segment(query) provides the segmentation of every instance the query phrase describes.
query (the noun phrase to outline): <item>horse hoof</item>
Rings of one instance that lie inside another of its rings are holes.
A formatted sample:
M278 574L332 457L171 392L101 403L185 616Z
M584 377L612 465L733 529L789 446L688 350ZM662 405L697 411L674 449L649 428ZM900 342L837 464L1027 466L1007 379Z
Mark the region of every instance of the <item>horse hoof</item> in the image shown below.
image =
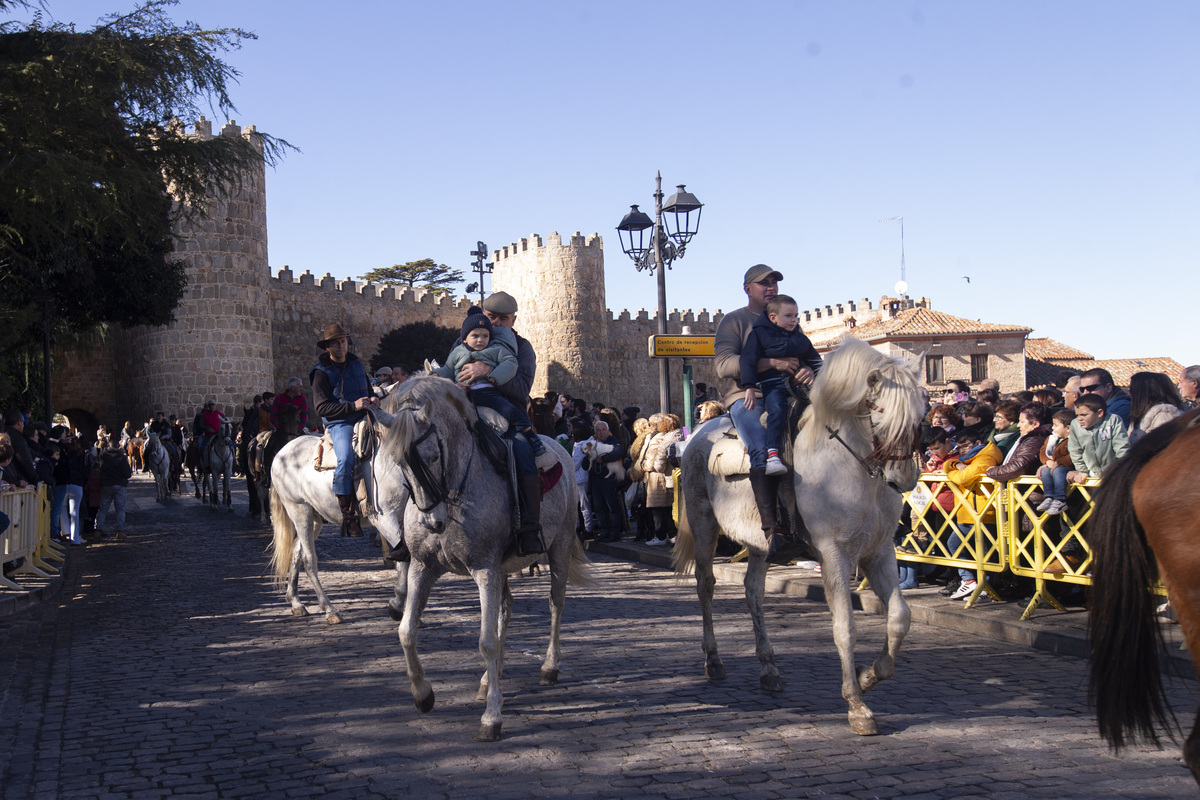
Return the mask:
M760 676L760 684L761 688L769 692L779 692L784 690L786 684L780 676L768 674Z
M501 737L501 729L502 723L498 722L493 724L482 723L476 738L477 741L486 742L491 742L498 741Z
M307 609L302 606L300 607L294 607L290 610L292 614L297 617L304 617L309 615Z
M867 692L876 686L880 680L873 668L865 667L857 670L857 681L862 692Z
M326 622L329 624L338 624L342 622L341 616L335 611L331 611L326 616Z
M421 713L428 713L433 709L435 702L435 694L431 688L429 692L424 698L416 699L415 703L417 710Z
M877 724L873 717L868 717L856 719L851 717L850 722L852 733L862 736L878 735L880 732Z
M539 680L539 685L544 686L555 685L558 681L558 669L548 669L546 670L542 670Z
M403 610L399 610L389 604L387 607L388 613L392 620L399 622L403 619Z
M725 680L726 676L723 663L716 661L715 662L707 663L705 667L705 672L707 680Z

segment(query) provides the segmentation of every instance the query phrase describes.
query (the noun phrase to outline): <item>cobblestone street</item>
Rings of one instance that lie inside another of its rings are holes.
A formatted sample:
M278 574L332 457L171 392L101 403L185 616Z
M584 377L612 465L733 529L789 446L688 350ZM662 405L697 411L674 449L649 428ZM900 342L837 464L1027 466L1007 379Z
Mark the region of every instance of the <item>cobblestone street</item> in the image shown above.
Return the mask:
M728 680L710 684L703 675L695 584L658 569L593 554L596 589L569 588L563 628L564 657L558 686L536 686L549 628L546 575L512 579L515 607L506 656L503 740L492 745L473 741L484 706L474 696L483 665L477 651L478 594L471 580L449 576L435 587L418 641L438 703L426 716L414 709L395 626L384 610L394 581L369 540L340 539L331 525L318 543L324 585L347 622L329 626L319 613L296 619L266 576L268 528L246 517L244 491L235 498L237 514L211 513L189 496L156 506L151 485L139 476L131 487L129 538L72 549L65 580L55 597L0 621L0 777L3 798L330 798L712 797L1145 798L1195 797L1198 792L1173 743L1161 751L1136 746L1115 757L1099 739L1085 701L1084 661L914 623L894 677L867 695L884 735L860 739L849 731L825 605L773 594L766 601L768 624L787 689L774 697L760 690L751 627L740 587L719 584L714 613ZM880 618L858 611L860 663L883 642ZM1171 683L1175 712L1188 725L1197 705L1193 681ZM318 610L305 578L301 598Z

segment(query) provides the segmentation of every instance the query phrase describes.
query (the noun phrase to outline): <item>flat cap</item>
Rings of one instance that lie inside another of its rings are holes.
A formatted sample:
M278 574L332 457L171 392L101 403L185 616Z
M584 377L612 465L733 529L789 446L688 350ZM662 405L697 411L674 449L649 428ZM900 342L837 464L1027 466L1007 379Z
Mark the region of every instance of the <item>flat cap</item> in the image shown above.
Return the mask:
M765 264L756 264L748 269L744 278L744 287L757 282L768 276L772 276L777 281L781 281L784 277L781 273Z
M516 314L518 310L517 302L511 295L503 291L499 291L492 294L482 302L482 306L484 310L497 314Z

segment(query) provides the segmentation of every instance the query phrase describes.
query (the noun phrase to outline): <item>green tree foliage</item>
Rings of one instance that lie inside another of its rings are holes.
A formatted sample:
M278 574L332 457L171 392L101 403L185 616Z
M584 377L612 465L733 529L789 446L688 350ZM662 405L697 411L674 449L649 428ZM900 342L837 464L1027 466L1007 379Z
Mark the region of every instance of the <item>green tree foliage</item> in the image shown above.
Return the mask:
M189 138L178 120L198 117L202 101L226 114L234 110L227 88L239 74L220 57L254 35L237 29L204 30L193 23L174 24L165 11L177 0L149 0L128 14L108 16L88 31L78 32L72 25L44 24L39 11L27 25L12 21L0 24L0 349L40 345L42 307L50 308L56 332L81 333L105 325L168 324L187 284L183 263L172 257L172 224L181 217L200 214L217 189L237 186L242 176L262 158L254 144L240 137ZM274 163L289 145L266 135L259 137L267 163ZM0 0L0 11L12 12L28 3Z
M385 366L403 365L413 372L422 370L426 359L444 363L459 335L459 329L441 327L431 322L415 322L393 329L383 336L375 353L370 360L371 372Z
M438 264L429 258L395 265L390 267L376 268L361 276L360 279L390 286L406 286L410 288L424 288L436 295L448 295L452 293L454 284L462 283L464 279L462 271Z

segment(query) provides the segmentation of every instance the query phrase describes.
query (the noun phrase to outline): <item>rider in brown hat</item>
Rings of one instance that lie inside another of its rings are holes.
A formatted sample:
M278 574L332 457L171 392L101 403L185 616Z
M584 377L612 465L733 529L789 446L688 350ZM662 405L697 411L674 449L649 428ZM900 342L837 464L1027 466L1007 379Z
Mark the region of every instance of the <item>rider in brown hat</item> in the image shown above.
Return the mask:
M355 498L353 478L356 459L352 444L353 426L367 414L366 408L375 404L365 366L359 358L349 351L352 342L349 334L339 323L326 326L317 346L324 351L309 374L316 414L320 415L333 443L337 463L333 477L333 488L343 517L342 536L362 537L360 515Z

